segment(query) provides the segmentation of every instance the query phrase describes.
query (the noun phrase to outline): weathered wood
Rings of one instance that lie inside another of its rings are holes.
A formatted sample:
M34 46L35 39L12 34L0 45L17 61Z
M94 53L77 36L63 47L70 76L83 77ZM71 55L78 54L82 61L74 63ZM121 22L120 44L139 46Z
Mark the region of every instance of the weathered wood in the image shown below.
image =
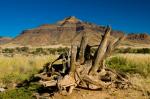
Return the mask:
M83 81L87 82L87 83L95 85L99 87L100 88L101 88L107 85L107 84L92 76L86 75L83 77L82 76Z
M113 49L117 47L120 43L123 39L124 41L125 35L124 35L120 37L113 43Z
M67 63L66 65L67 61L65 57L65 55L63 55L62 62L63 67L62 72L62 73L66 73L65 72L67 68Z
M95 53L94 58L93 65L89 73L89 74L97 72L97 69L98 71L100 61L103 60L104 53L106 52L108 37L110 36L111 28L109 27L108 26L103 37L102 38L102 39L96 52Z
M70 66L70 73L74 73L76 68L76 60L77 50L77 46L76 45L72 45L71 48L71 53Z
M106 50L104 54L99 63L98 70L98 71L102 71L100 70L105 68L105 59L111 54L112 48L112 42L108 42L108 46L107 44Z
M57 81L55 80L52 80L48 81L39 81L42 85L46 87L55 86L57 85Z
M67 68L70 68L70 61L71 55L71 51L68 51L67 55L68 53L68 57L67 62L68 60L67 65L68 63Z
M83 64L85 60L85 50L88 42L88 38L86 32L84 32L82 37L80 46L79 57L80 64Z

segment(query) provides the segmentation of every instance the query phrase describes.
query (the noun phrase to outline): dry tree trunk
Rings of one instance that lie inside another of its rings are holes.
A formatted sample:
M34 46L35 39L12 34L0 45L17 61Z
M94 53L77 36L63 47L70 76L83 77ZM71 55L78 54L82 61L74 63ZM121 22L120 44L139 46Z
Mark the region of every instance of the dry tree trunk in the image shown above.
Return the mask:
M79 57L80 64L83 64L85 61L85 50L88 43L88 38L86 32L84 32L83 35L83 37L82 37L80 46Z
M102 35L102 39L99 45L97 50L96 51L94 55L93 65L90 71L89 70L89 74L96 73L99 67L100 62L103 60L103 56L105 55L107 46L108 39L110 35L111 29L110 27L107 27L106 31L104 35L103 37Z

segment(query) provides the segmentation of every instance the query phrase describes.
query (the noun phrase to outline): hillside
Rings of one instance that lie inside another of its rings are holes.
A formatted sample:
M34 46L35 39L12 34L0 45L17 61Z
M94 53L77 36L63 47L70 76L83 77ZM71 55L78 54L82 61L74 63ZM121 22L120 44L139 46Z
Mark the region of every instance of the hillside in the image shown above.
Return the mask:
M7 37L0 37L0 44L4 44L10 42L12 39L13 38Z
M82 36L83 32L87 32L87 33L89 37L89 41L93 43L97 43L97 41L99 41L101 37L100 36L102 35L99 35L105 31L105 27L103 26L99 26L92 23L86 22L84 22L80 20L73 16L66 18L65 19L54 24L45 24L33 29L25 30L10 43L22 45L30 45L34 46L45 45L51 45L62 44L66 45L71 44L71 43L73 40L76 41L80 40L81 36ZM114 36L114 37L123 35L123 32L117 31L112 31L112 36Z

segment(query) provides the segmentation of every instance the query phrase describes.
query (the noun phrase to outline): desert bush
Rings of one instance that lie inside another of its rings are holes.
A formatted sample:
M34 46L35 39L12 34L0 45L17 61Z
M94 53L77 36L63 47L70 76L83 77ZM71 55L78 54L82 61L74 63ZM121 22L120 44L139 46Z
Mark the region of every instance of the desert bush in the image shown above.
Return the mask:
M51 54L55 55L57 51L55 48L48 48L47 50L49 54Z
M29 50L29 48L27 47L22 47L20 48L22 52L28 52Z
M14 49L18 52L28 52L29 50L29 48L27 47L17 47Z

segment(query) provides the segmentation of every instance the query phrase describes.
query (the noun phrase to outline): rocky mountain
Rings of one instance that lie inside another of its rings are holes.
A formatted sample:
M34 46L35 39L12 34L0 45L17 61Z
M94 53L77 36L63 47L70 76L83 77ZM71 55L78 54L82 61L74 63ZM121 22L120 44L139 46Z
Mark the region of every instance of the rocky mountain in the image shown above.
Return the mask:
M72 43L70 42L76 41L78 42L81 38L83 33L86 32L88 35L90 43L93 44L97 43L100 39L101 37L101 33L103 34L105 30L105 26L99 26L92 23L82 21L73 16L69 16L71 17L68 17L63 20L56 22L58 23L52 24L45 24L33 29L25 30L18 36L14 39L13 40L11 43L22 45L30 45L34 46L43 45L51 45L62 44L67 45ZM116 37L124 35L123 34L123 32L119 31L114 31L114 29L111 33L112 37Z
M0 37L0 44L4 44L10 42L12 39L13 38L7 37Z

